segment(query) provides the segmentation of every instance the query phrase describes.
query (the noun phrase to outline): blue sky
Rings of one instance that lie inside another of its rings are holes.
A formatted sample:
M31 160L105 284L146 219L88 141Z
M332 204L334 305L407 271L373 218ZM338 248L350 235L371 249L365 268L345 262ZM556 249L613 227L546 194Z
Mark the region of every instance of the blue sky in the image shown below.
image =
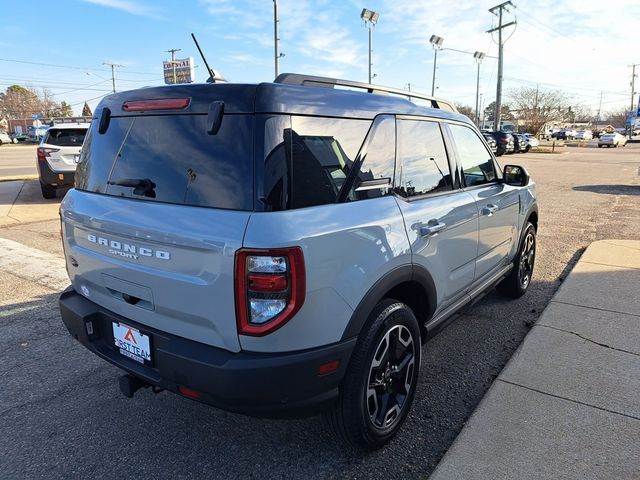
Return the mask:
M193 56L202 65L189 34L195 32L212 67L234 82L256 82L273 80L273 0L56 0L56 8L33 7L40 11L34 16L12 1L0 0L2 10L11 14L0 19L0 89L14 83L51 90L57 100L67 100L78 113L86 99L93 108L110 89L110 71L101 63L111 62L125 65L117 70L118 91L162 83L162 61L168 58L167 48L182 48L177 57ZM280 65L280 72L298 72L367 81L367 31L359 17L363 6L381 13L373 38L375 83L430 92L433 56L428 40L432 33L444 37L444 49L438 56L437 95L472 107L475 101L476 66L471 55L451 50L480 51L496 56L498 47L486 31L496 23L488 8L499 2L482 0L369 0L365 2L349 0L279 0L281 51L285 53ZM630 63L640 63L638 47L640 4L639 0L619 0L611 7L598 0L513 0L516 7L508 17L518 22L505 46L505 91L524 85L563 90L573 98L574 103L596 111L603 91L602 111L607 111L630 105ZM486 104L495 98L496 60L488 57L481 66L480 90ZM205 81L204 67L197 68L197 80ZM59 65L63 68L7 60Z

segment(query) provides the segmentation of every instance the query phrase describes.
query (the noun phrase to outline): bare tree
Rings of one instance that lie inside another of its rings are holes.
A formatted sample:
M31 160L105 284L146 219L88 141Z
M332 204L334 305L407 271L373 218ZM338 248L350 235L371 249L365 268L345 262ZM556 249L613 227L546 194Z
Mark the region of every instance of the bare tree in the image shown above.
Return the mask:
M472 120L472 121L477 122L477 120L475 117L475 112L473 108L467 105L455 103L456 104L454 104L459 113L466 116Z
M530 132L536 134L540 132L546 123L555 120L564 120L568 112L570 112L570 104L567 95L562 92L529 87L520 87L509 91L508 96L512 112L518 117L520 125L525 127Z
M59 103L55 101L50 91L44 89L40 92L34 89L25 87L18 85L12 85L7 88L5 92L0 93L0 118L28 118L34 115L40 115L46 117L59 116L71 116L73 113L71 106L63 101Z
M626 126L626 122L628 117L629 111L627 108L620 108L616 110L608 112L604 115L605 121L610 124L615 128L623 128Z

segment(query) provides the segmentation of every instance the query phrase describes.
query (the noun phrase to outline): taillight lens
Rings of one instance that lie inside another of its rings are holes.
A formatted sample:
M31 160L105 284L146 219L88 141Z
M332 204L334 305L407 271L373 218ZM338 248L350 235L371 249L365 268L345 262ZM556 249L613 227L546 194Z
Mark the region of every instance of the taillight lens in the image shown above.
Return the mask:
M278 329L294 316L303 304L306 290L304 260L301 248L297 247L275 249L241 249L236 252L235 265L235 280L236 314L239 333L243 335L256 336L264 336Z
M37 157L39 161L46 161L47 157L49 157L51 153L59 151L61 149L54 148L42 147L38 147L37 150Z

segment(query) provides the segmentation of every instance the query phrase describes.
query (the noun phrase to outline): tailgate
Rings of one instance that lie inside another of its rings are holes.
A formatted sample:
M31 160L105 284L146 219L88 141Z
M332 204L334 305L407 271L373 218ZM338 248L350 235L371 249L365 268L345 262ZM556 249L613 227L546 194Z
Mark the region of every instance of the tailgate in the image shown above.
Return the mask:
M233 275L235 251L240 248L250 212L157 203L72 190L66 196L61 206L65 252L70 278L75 290L99 305L120 315L169 333L234 352L239 351L235 312Z

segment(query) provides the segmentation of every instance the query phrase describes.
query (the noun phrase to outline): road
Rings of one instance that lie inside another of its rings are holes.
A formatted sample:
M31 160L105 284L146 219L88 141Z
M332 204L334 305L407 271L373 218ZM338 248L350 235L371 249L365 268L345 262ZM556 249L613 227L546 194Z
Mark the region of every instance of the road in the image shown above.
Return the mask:
M36 145L26 144L16 144L12 145L4 145L0 146L0 179L9 177L14 178L23 178L27 176L37 176L36 155Z
M453 323L424 347L420 381L413 409L399 436L383 450L367 455L350 451L331 439L319 418L282 421L258 419L227 413L166 393L155 395L146 389L128 400L119 393L117 382L119 371L91 354L69 337L56 310L57 291L36 277L27 280L0 269L0 347L0 376L3 380L0 398L0 468L6 478L49 478L133 476L141 478L426 478L455 438L482 397L546 305L585 247L594 240L605 238L637 238L640 221L640 144L629 145L623 149L572 148L568 155L524 154L500 158L500 162L523 164L537 183L540 208L538 251L533 282L527 295L513 302L492 293L460 314ZM0 236L61 257L57 220L14 225L0 228Z

